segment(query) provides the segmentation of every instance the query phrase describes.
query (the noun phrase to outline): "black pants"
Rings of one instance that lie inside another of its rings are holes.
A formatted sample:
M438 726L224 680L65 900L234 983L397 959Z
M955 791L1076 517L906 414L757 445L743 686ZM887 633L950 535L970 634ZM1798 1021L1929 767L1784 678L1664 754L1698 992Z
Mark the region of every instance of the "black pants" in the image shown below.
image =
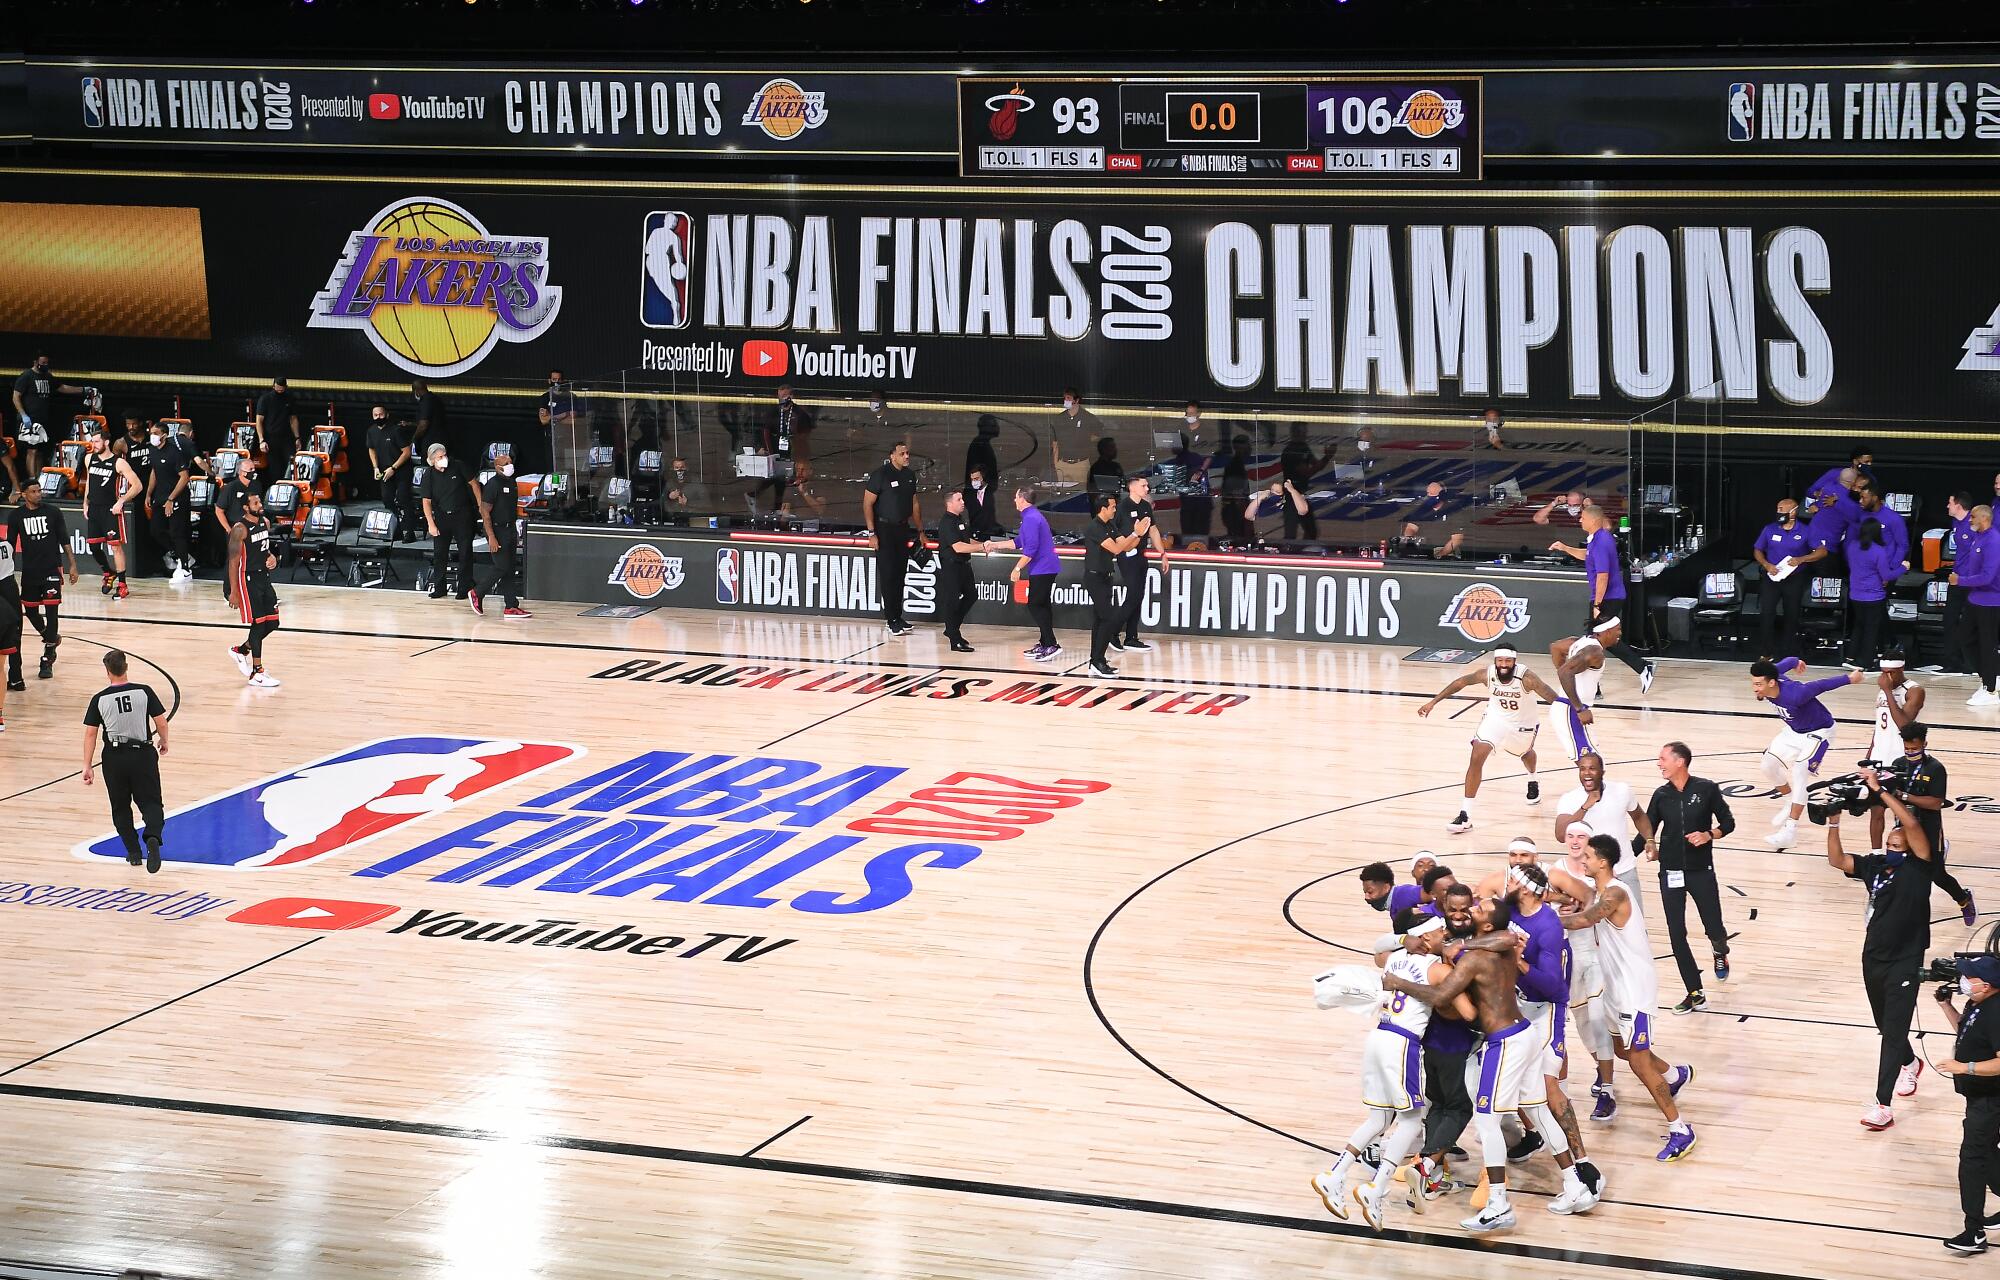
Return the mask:
M1810 584L1810 573L1800 568L1781 581L1775 583L1766 575L1759 582L1758 651L1760 655L1773 657L1798 656L1797 626L1804 597ZM1774 633L1777 628L1777 606L1783 602L1783 629L1774 646Z
M163 838L164 819L157 752L150 746L104 748L101 765L104 783L114 825L129 855L141 853L140 839L133 822L133 809L135 804L143 818L148 839L157 841Z
M1317 540L1319 536L1317 521L1309 506L1307 511L1300 513L1287 494L1283 504L1283 533L1287 540L1295 539L1302 533L1305 540ZM1303 492L1305 485L1296 486Z
M905 626L904 609L904 584L912 547L918 545L916 533L909 524L894 524L878 521L876 551L877 583L883 603L885 621L893 627Z
M1624 620L1627 612L1628 598L1624 597L1611 598L1607 597L1601 607L1593 603L1590 610L1588 626L1593 627L1598 623L1613 617ZM1619 643L1605 648L1606 653L1620 661L1635 673L1643 671L1646 667L1646 662L1636 654L1626 642L1624 632L1629 630L1629 625L1622 630Z
M1108 664L1108 645L1119 632L1124 620L1124 607L1114 598L1119 579L1116 574L1086 575L1086 583L1091 593L1093 602L1093 623L1091 633L1090 654L1091 662Z
M1918 976L1924 962L1922 949L1885 959L1863 953L1862 976L1872 1016L1881 1039L1875 1095L1879 1105L1891 1106L1898 1073L1914 1059L1909 1033L1922 985Z
M496 542L489 542L493 570L491 576L477 588L481 595L502 594L506 608L516 608L520 604L517 592L518 561L518 547L511 538Z
M1430 1104L1425 1115L1425 1127L1422 1148L1425 1153L1440 1153L1457 1145L1472 1116L1473 1106L1464 1082L1469 1053L1445 1053L1426 1046L1422 1050L1426 1080L1426 1095Z
M449 551L456 542L457 593L462 599L473 584L472 546L474 526L469 514L436 517L437 532L433 537L433 580L431 590L433 596L444 594L447 588L446 564Z
M1948 586L1946 601L1941 619L1943 650L1941 664L1946 672L1970 673L1977 670L1976 657L1976 628L1967 603L1968 587Z
M406 467L393 474L381 484L383 505L396 516L397 541L412 539L421 531L421 514L416 508L409 471Z
M1194 539L1206 540L1210 534L1213 516L1213 498L1209 495L1183 495L1180 500L1180 535L1184 542Z
M1249 497L1245 495L1224 494L1220 505L1222 525L1228 541L1237 544L1249 544L1255 540L1254 526L1247 516Z
M150 526L153 541L162 553L174 556L180 565L191 569L193 560L191 520L184 493L182 498L173 503L173 513L168 515L164 499L153 503Z
M1045 647L1055 647L1058 643L1053 627L1052 590L1057 578L1055 574L1029 575L1028 608L1039 628L1038 644Z
M1966 1230L1977 1233L1984 1231L1986 1194L1989 1189L2000 1194L2000 1095L1967 1096L1958 1166L1958 1180Z
M1702 971L1695 961L1690 945L1686 922L1686 904L1690 896L1694 899L1703 928L1716 955L1728 954L1728 941L1720 904L1718 882L1713 869L1686 872L1684 888L1668 887L1668 873L1662 869L1660 876L1663 911L1680 977L1687 991L1691 992L1702 987Z
M1872 670L1881 650L1881 641L1887 622L1887 598L1874 601L1850 600L1853 613L1853 632L1847 659L1865 669Z
M1975 666L1980 678L1981 687L1989 691L1996 690L1996 681L2000 681L2000 606L1981 606L1968 602L1968 610L1972 615L1976 633Z
M956 564L940 548L938 580L939 603L944 619L944 632L949 639L962 640L961 626L977 600L976 586L970 563Z
M1952 901L1961 905L1967 901L1969 895L1961 883L1949 873L1946 864L1948 841L1943 841L1944 847L1934 847L1930 858L1930 869L1933 885L1947 894Z
M1119 564L1119 577L1126 593L1122 614L1123 637L1128 643L1138 640L1140 615L1147 569L1144 555L1121 557Z

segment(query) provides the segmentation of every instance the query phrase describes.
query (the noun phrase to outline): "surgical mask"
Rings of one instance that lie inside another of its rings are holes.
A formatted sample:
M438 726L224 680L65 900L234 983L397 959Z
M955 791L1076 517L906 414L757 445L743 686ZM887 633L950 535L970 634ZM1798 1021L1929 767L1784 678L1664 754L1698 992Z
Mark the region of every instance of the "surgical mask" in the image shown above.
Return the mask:
M885 406L883 401L875 400L870 402L869 407L872 412L881 413Z
M510 463L499 468L499 472L504 477L511 478L515 473L515 467Z
M1369 451L1372 447L1372 441L1364 439L1356 441L1357 451L1365 453Z
M1193 426L1199 424L1199 414L1189 413L1184 416L1184 420L1187 425Z
M1369 905L1374 909L1385 913L1388 909L1390 895L1384 894L1377 898L1369 899Z
M1063 402L1063 407L1065 411L1073 411L1077 406L1077 400L1066 398Z
M1971 977L1961 976L1958 980L1958 990L1960 994L1969 997L1972 993L1972 989L1971 985L1972 981Z
M163 439L162 435L156 432L149 436L150 445L157 446L162 445Z
M440 471L446 469L449 461L448 457L440 454L433 462L434 468Z
M1579 516L1582 508L1580 506L1572 504L1565 504L1565 512L1571 516Z

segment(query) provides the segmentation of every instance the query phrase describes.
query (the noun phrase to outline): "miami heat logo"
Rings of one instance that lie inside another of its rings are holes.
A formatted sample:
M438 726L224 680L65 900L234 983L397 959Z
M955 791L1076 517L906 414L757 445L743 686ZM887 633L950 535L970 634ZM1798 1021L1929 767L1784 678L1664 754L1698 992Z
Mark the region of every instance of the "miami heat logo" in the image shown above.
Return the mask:
M1507 634L1524 630L1530 623L1528 599L1508 596L1500 589L1488 583L1474 583L1460 590L1439 616L1438 625L1454 628L1469 640L1478 643L1487 643Z
M1019 122L1019 115L1034 109L1035 101L1024 93L1017 83L1010 92L989 97L984 104L991 114L988 122L989 132L996 141L1005 142L1014 138Z

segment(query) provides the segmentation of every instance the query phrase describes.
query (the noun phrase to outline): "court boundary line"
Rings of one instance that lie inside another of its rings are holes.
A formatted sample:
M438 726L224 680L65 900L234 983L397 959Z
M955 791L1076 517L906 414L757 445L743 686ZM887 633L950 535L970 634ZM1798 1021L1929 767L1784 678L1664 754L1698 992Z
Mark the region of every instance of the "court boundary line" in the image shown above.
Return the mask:
M1422 1233L1394 1228L1378 1232L1354 1224L1275 1213L989 1181L550 1134L518 1134L446 1124L130 1094L0 1083L0 1097L97 1105L496 1144L524 1144L547 1149L938 1191L954 1194L1043 1203L1266 1228L1371 1242L1380 1242L1711 1280L1811 1280L1804 1276L1702 1263L1601 1253L1477 1237Z
M504 640L481 637L446 637L421 633L365 631L323 627L288 627L288 633L346 638L451 641L462 644L649 655L659 654L737 662L775 661L844 664L845 659L822 659L798 654L734 653L654 646L529 639ZM1122 682L1171 685L1191 685L1273 691L1427 700L1430 695L1420 691L1239 680L1194 675L1178 676L1128 675L1122 670L1117 678ZM1633 704L1602 701L1591 709L1755 719L1776 718L1773 711ZM1027 679L1037 678L1034 671L936 662L874 660L861 665L913 671L965 671ZM239 623L187 619L92 616L72 619L77 622L241 630ZM1955 732L2000 734L2000 725L1931 723L1934 729ZM1872 717L1835 718L1836 724L1873 725ZM818 620L868 625L868 619L835 618ZM1221 636L1179 637L1195 641L1229 639ZM761 615L777 620L787 620L788 614ZM1670 661L1713 662L1705 659L1665 659ZM1477 704L1478 697L1453 699ZM1276 640L1269 643L1299 644L1304 642ZM1327 646L1385 648L1381 646Z
M172 701L165 716L170 724L182 706L182 694L179 684L171 672L153 660L127 650L128 657L154 669L168 682ZM30 794L79 776L82 770L73 770L68 773L0 797L1 804ZM76 639L109 650L115 647L90 637L78 635Z
M145 1009L107 1027L102 1028L1 1072L0 1080L38 1064L98 1037L119 1029L146 1016L164 1009L295 953L322 939L313 937L274 955L264 958L194 989Z

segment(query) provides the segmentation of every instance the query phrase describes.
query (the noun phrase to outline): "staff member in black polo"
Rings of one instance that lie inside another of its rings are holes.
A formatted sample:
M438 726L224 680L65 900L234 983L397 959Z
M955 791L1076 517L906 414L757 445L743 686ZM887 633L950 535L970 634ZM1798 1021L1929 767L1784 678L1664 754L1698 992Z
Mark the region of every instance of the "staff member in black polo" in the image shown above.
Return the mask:
M1956 1034L1952 1056L1938 1065L1939 1072L1955 1078L1955 1089L1966 1101L1958 1168L1958 1179L1965 1229L1961 1234L1943 1241L1944 1247L1959 1254L1974 1254L1986 1251L1986 1227L1990 1220L2000 1226L2000 1214L1989 1219L1985 1211L1986 1191L2000 1192L2000 1004L1987 1005L2000 986L2000 957L1980 955L1960 963L1958 989L1969 1001L1962 1012L1952 1004L1950 987L1940 987L1937 994L1941 1012Z
M1868 788L1880 796L1899 825L1887 833L1884 851L1861 856L1847 855L1841 844L1839 811L1827 818L1827 863L1865 886L1869 896L1861 963L1864 987L1881 1040L1874 1103L1863 1112L1860 1124L1873 1131L1893 1126L1892 1097L1913 1095L1922 1066L1908 1039L1921 984L1920 976L1930 939L1930 847L1920 825L1900 799L1881 792L1879 777L1872 768L1859 771Z
M1154 647L1139 636L1139 622L1147 569L1144 547L1148 540L1159 555L1163 576L1167 566L1167 551L1163 535L1158 528L1150 500L1150 482L1145 476L1136 475L1128 478L1117 511L1116 529L1121 537L1131 536L1144 520L1148 528L1145 536L1118 559L1118 571L1125 590L1123 634L1112 638L1111 648L1147 652Z
M521 607L517 592L519 503L514 464L509 446L501 445L494 452L494 471L473 490L478 501L480 517L492 560L493 572L483 586L475 585L468 595L473 612L483 614L485 598L495 592L502 594L505 606L504 619L511 621L527 620L534 615Z
M953 652L969 653L975 650L962 636L961 625L977 599L971 560L972 553L986 551L986 543L970 531L963 492L953 490L946 493L944 514L938 528L938 596L944 615L944 631Z
M413 538L411 503L411 481L412 443L405 439L401 425L391 421L385 406L377 405L371 409L371 421L366 441L372 469L379 484L382 503L396 516L398 542Z
M151 431L151 472L147 496L152 535L168 561L171 582L183 582L192 580L193 553L191 519L185 495L191 479L194 453L191 441L180 435L172 421L155 424Z
M131 816L136 804L145 823L144 860L149 873L158 873L165 824L158 759L168 750L168 723L165 708L155 691L147 685L128 682L127 654L111 648L102 659L110 683L90 700L85 711L84 762L80 778L85 786L93 784L100 729L103 735L102 768L114 826L126 848L128 863L135 866L141 862L141 841Z
M1084 580L1092 595L1094 614L1090 655L1090 672L1102 678L1115 678L1117 672L1108 665L1107 649L1124 623L1124 607L1113 598L1119 582L1118 559L1135 548L1151 529L1151 516L1141 517L1133 533L1121 536L1118 532L1119 497L1113 493L1093 495L1093 517L1085 531Z
M1707 1005L1699 970L1689 943L1685 917L1687 899L1693 897L1712 948L1717 980L1726 982L1730 973L1727 930L1723 919L1713 857L1713 844L1735 830L1735 819L1716 783L1690 775L1691 751L1685 743L1671 742L1662 747L1657 763L1665 782L1653 794L1646 813L1654 829L1653 855L1659 862L1663 909L1679 973L1688 994L1671 1010L1677 1014L1689 1014Z
M289 476L290 460L298 444L298 419L286 377L275 377L268 391L261 395L255 405L254 416L258 445L264 456L264 470L275 478L282 479Z
M456 599L467 600L473 583L472 554L475 500L471 479L460 465L450 459L445 444L433 443L426 452L428 466L416 486L427 528L433 542L433 580L429 597L435 599L444 597L447 585L446 564L448 551L456 542L458 574Z
M1911 721L1900 730L1904 754L1896 773L1904 780L1890 790L1909 807L1926 834L1931 850L1930 867L1934 886L1947 894L1960 907L1962 920L1969 927L1977 924L1978 913L1970 892L1948 871L1946 860L1949 846L1942 829L1943 810L1950 803L1947 768L1927 751L1928 727L1919 721ZM1878 809L1870 814L1871 845L1880 837L1886 811Z
M414 432L405 443L413 450L412 457L419 451L426 451L430 443L442 443L452 448L448 435L445 410L440 398L420 379L410 384L414 401Z
M249 493L262 493L262 487L258 482L257 470L253 458L244 457L234 472L222 485L216 495L213 505L213 512L225 535L240 521L244 503Z
M915 629L904 618L904 580L912 547L921 545L915 529L921 525L920 507L915 490L915 476L909 465L910 453L908 444L897 441L890 450L887 461L868 476L863 495L863 517L876 558L878 586L883 603L886 627L892 635L908 635Z

